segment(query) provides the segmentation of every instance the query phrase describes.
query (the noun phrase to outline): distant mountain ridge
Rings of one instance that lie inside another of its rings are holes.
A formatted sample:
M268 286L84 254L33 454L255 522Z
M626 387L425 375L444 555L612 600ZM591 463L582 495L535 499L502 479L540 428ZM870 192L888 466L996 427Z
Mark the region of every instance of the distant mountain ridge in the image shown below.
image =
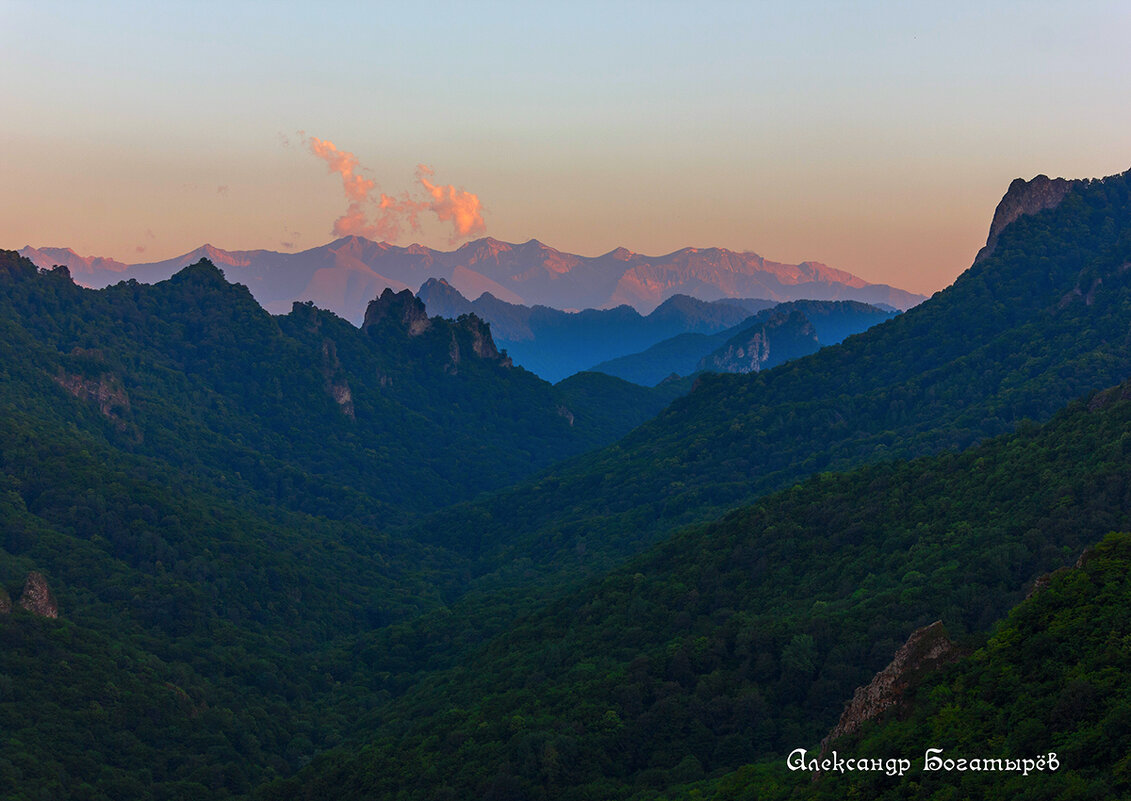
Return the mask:
M701 359L697 368L721 372L748 373L774 366L794 358L815 353L820 347L816 329L801 311L779 311L775 309L764 321L733 338L722 347Z
M816 350L825 345L837 344L850 335L864 331L874 325L896 316L897 312L882 309L855 301L805 301L789 301L766 308L755 308L755 304L746 302L755 312L737 325L713 334L683 333L659 342L645 350L599 363L590 369L646 386L653 386L673 375L688 376L698 371L743 372L765 369ZM815 329L816 337L799 351L789 347L777 336L783 329L768 324L771 317L796 310ZM755 363L748 360L741 364L728 360L726 353L730 350L732 358L742 351L741 359L746 357L751 338L759 338L769 350ZM775 333L767 334L770 327Z
M367 495L363 507L386 523L506 485L556 460L607 443L654 415L680 392L672 387L656 393L610 379L596 388L617 402L588 404L586 392L575 391L567 398L531 373L518 369L496 348L487 325L471 314L452 321L426 315L424 304L409 292L386 290L369 304L361 329L309 303L295 303L288 314L272 316L260 307L245 286L229 283L216 265L204 258L156 285L122 283L99 291L78 287L65 267L44 271L10 251L0 251L0 312L9 344L5 353L23 354L52 392L76 397L116 442L157 457L179 436L201 437L177 459L203 474L245 475L247 492L267 492L270 502L286 505L352 503L359 489ZM303 459L301 488L282 489L288 479L264 479L293 472L288 460ZM40 397L6 379L1 388L22 397ZM56 406L60 398L49 396L40 405Z
M626 304L609 309L588 309L578 312L567 312L540 305L532 307L503 301L487 291L472 302L445 280L432 278L424 283L417 294L431 314L453 319L466 314L474 314L489 323L495 340L519 364L547 380L555 382L602 362L642 350L670 337L688 333L709 334L730 329L754 313L775 304L759 299L726 299L709 302L680 294L671 297L646 316Z
M110 259L80 256L70 249L24 247L18 252L43 269L62 264L85 286L98 289L130 278L148 284L169 278L182 267L206 258L222 268L230 281L246 284L261 305L273 313L287 313L294 301L311 301L359 325L367 303L388 287L396 291L418 287L430 278L442 278L469 298L477 298L485 291L508 303L546 306L559 309L608 308L626 304L646 314L677 293L709 301L732 297L762 297L780 302L800 299L853 300L908 309L925 297L883 284L871 284L856 276L814 261L793 265L771 261L751 252L740 253L720 248L684 248L662 256L648 256L620 248L595 258L561 252L534 239L516 245L488 237L470 242L453 251L440 251L418 245L402 247L351 235L295 254L264 250L227 251L208 245L173 259L129 265Z

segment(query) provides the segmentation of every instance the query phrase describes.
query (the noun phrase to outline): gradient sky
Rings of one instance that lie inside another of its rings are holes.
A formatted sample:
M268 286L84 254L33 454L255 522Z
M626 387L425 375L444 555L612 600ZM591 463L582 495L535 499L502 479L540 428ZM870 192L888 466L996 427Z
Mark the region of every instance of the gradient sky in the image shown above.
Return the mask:
M750 250L777 261L818 260L875 281L923 292L941 289L969 265L986 235L994 207L1014 176L1098 177L1131 169L1131 2L777 2L427 3L339 3L326 10L308 2L0 1L0 248L58 246L133 263L169 258L208 242L224 249L304 249L328 242L348 203L342 183L307 146L314 136L356 156L359 174L393 197L419 192L417 164L430 165L434 182L474 193L482 204L485 234L516 243L534 237L562 250L594 256L620 246L655 256L687 245ZM420 230L397 241L450 248L451 227L425 213Z

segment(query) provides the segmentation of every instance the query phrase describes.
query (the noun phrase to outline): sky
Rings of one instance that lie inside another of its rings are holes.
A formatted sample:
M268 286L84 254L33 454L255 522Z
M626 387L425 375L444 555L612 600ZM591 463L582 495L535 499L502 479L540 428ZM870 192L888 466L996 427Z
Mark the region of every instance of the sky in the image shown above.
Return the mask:
M1131 169L1131 2L764 2L368 3L0 0L0 248L61 247L131 263L168 259L207 243L226 249L301 250L325 244L344 231L447 249L484 234L513 243L535 238L560 250L594 257L620 246L652 256L690 246L752 251L778 262L820 261L873 281L929 294L948 285L969 264L985 239L996 203L1015 177L1099 177Z

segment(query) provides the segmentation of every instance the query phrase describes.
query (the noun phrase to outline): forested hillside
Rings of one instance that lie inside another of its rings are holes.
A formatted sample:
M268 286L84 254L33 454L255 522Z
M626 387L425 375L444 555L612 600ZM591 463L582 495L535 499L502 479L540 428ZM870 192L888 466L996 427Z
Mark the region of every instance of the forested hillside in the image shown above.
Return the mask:
M14 254L6 254L0 267L0 309L29 345L9 350L8 363L23 361L27 370L52 377L48 392L86 401L85 422L117 448L167 461L237 493L252 492L273 503L333 517L351 516L384 526L509 483L565 457L609 441L653 414L670 395L635 406L586 407L580 397L570 407L548 383L512 365L496 350L486 325L471 315L455 321L428 318L409 292L389 293L372 302L362 330L309 304L296 304L291 314L274 317L262 310L243 286L228 284L215 266L203 261L152 287L129 281L96 292L76 286L63 270L41 272ZM28 394L13 384L3 388L13 396ZM598 414L600 432L589 422Z
M994 251L961 275L951 287L896 318L813 355L754 375L703 375L694 391L611 447L561 465L533 480L474 504L454 507L436 516L421 535L479 559L487 572L504 562L573 571L580 563L593 570L634 552L679 525L708 518L807 475L872 461L965 447L984 438L1012 430L1022 419L1043 420L1076 396L1126 379L1131 367L1131 173L1100 180L1077 182L1057 207L1018 218L1000 232Z
M713 798L722 801L753 799L836 799L856 797L886 801L954 795L967 798L1125 798L1131 790L1127 759L1131 743L1127 607L1131 599L1131 534L1112 533L1082 555L1075 567L1044 577L1032 596L1018 606L984 646L953 667L926 676L910 688L904 703L854 737L833 742L840 755L869 759L907 758L911 766L901 775L886 776L886 771L825 773L815 785L810 770L786 776L785 765L746 767L710 784L676 790L667 796L674 799Z
M1086 547L1131 524L1131 383L1071 405L1044 428L1032 425L964 452L870 466L845 474L823 473L709 525L689 527L611 574L512 625L458 665L438 674L422 671L405 697L372 722L377 734L369 746L318 759L299 779L274 787L264 798L467 798L664 798L680 785L721 777L748 763L763 763L773 776L794 747L817 748L857 686L866 684L913 631L939 618L960 644L972 645L1023 598L1040 575L1075 562ZM1074 732L1077 712L1041 718L1041 728L1008 745L1037 751ZM998 730L1026 716L1035 703L1018 688L1004 684ZM1069 658L1071 638L1061 642L1055 629L1033 642L1003 641L1024 651L1008 658L1033 659L1042 649ZM1106 650L1088 670L1109 672L1102 688L1125 685L1126 659ZM1104 754L1131 746L1131 730L1116 728ZM972 708L966 713L993 744L994 731ZM741 785L740 797L763 797L758 784ZM380 648L360 646L359 659L379 658ZM920 731L905 745L935 742ZM1092 692L1101 719L1101 685ZM970 732L959 743L973 745L978 737ZM1105 610L1101 625L1122 612Z
M324 667L340 640L444 608L444 598L457 592L467 568L453 553L387 535L387 527L535 469L561 455L616 436L669 397L609 378L604 392L564 395L525 371L508 366L478 319L429 320L409 292L375 300L362 330L307 304L274 318L206 262L153 286L125 283L97 292L76 287L64 270L42 272L13 254L0 254L0 638L0 796L17 798L220 798L241 794L271 775L287 775L355 726L331 710L336 695L371 706L384 696L341 688L341 679ZM30 573L42 573L58 605L58 619L40 618L14 604Z
M721 359L704 364L717 351L746 346L754 329L763 329L774 314L787 314L793 311L800 312L812 326L816 334L816 346L837 344L847 337L893 317L895 313L854 301L790 301L761 310L737 325L714 334L684 333L659 342L643 351L605 361L591 368L647 386L653 386L672 375L687 376L703 369L719 371L746 372L750 370L729 369ZM762 330L762 341L766 344L761 348L755 369L766 369L818 349L811 343L800 349L790 349Z

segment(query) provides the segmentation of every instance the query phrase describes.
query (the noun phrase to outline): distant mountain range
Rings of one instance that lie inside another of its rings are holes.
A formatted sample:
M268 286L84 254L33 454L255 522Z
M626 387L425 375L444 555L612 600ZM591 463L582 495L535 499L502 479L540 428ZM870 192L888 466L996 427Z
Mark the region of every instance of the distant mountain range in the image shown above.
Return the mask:
M656 258L619 248L596 258L564 253L533 239L518 245L487 238L472 241L449 253L417 245L401 247L352 235L296 254L265 250L225 251L207 244L179 257L158 262L130 265L110 259L81 256L69 248L23 248L18 252L40 267L66 266L78 284L97 289L131 278L146 284L166 279L185 266L206 258L223 270L228 281L245 284L260 303L271 313L287 313L295 301L310 301L360 326L368 303L387 287L396 291L418 288L430 278L442 278L470 299L487 292L503 302L566 309L609 308L626 304L646 314L674 295L683 294L709 301L725 298L756 297L780 302L799 299L854 300L906 310L924 300L924 296L881 284L871 284L854 275L814 261L795 265L773 262L751 252L740 253L720 248L684 248Z
M684 377L702 369L720 372L747 372L775 365L841 340L894 316L897 312L854 301L801 300L781 304L757 298L730 298L708 302L681 294L673 296L646 316L627 306L570 313L542 306L532 307L504 302L488 292L471 302L444 279L429 279L417 293L431 314L452 319L472 313L489 323L495 341L520 365L553 383L583 370L602 372L645 386L653 386L675 374ZM802 348L785 344L797 325L813 325ZM774 352L771 357L765 328L772 313L780 308L784 316L773 328ZM800 319L788 336L780 324L790 311L797 311ZM759 355L746 359L752 337L760 340ZM707 359L717 350L723 351L717 358Z
M815 352L822 346L837 344L846 338L894 317L897 313L854 301L805 301L787 302L760 310L737 325L712 334L698 333L683 333L659 342L642 351L602 362L590 368L640 385L653 386L675 374L684 377L699 371L744 373L767 369L799 356Z
M709 302L681 294L673 296L645 316L627 305L606 309L589 309L579 312L567 312L540 305L534 307L505 302L487 291L472 302L444 279L430 279L419 288L418 296L431 314L454 319L466 314L474 314L489 323L495 341L521 366L554 383L601 362L639 352L671 337L689 333L706 335L731 329L757 312L775 305L772 301L757 299L728 299Z

